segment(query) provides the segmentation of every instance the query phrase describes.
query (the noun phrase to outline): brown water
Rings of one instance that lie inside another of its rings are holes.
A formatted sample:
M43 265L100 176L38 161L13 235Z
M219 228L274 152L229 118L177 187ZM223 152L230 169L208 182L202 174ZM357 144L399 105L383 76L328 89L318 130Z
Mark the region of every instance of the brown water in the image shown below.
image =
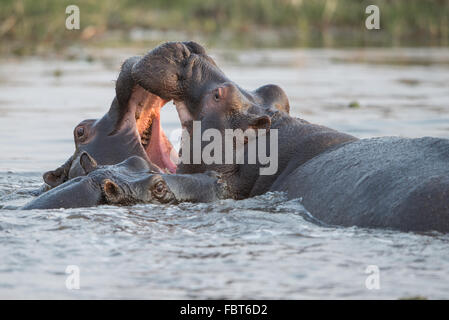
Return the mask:
M210 204L182 204L178 206L141 205L132 207L103 207L63 210L20 211L12 209L32 199L30 192L40 186L42 173L59 165L73 152L72 130L77 123L86 118L98 118L106 112L114 95L114 83L120 64L126 57L141 53L135 50L114 50L92 51L93 59L74 60L33 58L0 59L0 298L345 298L399 298L419 295L430 298L449 298L449 239L447 235L406 233L355 228L324 228L308 222L308 214L298 201L286 201L282 194L269 194L241 201L221 201ZM389 135L449 137L449 50L445 49L317 50L271 50L212 52L225 73L244 88L252 89L271 82L280 85L288 94L293 115L362 137ZM67 264L80 267L80 290L68 290L65 285ZM365 287L367 265L377 265L380 270L380 290L370 290ZM163 111L163 125L167 133L180 127L175 109L168 105Z

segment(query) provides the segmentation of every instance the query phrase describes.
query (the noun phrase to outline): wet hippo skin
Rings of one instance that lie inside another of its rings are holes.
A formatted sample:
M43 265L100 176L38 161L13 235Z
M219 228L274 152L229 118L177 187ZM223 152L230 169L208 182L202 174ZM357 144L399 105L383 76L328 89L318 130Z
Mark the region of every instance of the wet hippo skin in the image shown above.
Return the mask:
M211 202L219 199L226 198L227 187L218 174L211 172L190 175L164 174L152 171L151 167L145 159L137 156L133 156L118 164L112 165L97 166L96 161L85 152L78 158L79 166L83 168L83 175L73 178L43 194L22 207L23 210L89 207L106 204L113 205L131 205L139 203L172 204L183 202Z
M294 170L284 178L279 178L269 190L274 191L285 191L289 198L302 197L304 206L317 218L332 225L389 228L410 231L421 231L434 230L444 232L449 232L449 140L429 137L414 139L391 137L364 139L348 143L318 155Z

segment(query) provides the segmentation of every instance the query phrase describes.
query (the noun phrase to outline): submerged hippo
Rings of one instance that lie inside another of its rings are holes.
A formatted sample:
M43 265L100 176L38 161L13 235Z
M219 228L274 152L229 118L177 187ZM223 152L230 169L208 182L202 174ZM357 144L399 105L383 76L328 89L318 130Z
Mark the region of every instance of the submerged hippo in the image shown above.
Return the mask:
M350 226L389 228L406 231L423 231L434 230L449 233L449 140L436 138L411 139L390 137L360 140L348 134L292 117L286 113L288 104L285 94L279 87L270 85L254 91L244 90L228 79L200 45L191 42L185 43L175 42L161 45L136 62L131 69L134 81L141 87L165 100L174 100L182 126L188 130L190 140L194 140L193 121L201 121L201 134L208 129L217 129L223 133L225 129L247 128L266 129L266 139L277 129L278 169L273 175L259 175L263 163L226 164L206 163L202 160L195 164L182 162L177 168L178 173L200 173L210 169L219 172L229 187L231 196L238 199L250 197L270 191L286 191L289 198L301 198L304 205L315 217L328 224ZM187 146L183 143L180 154L188 148L193 151L191 144ZM249 150L246 145L244 151L247 160ZM201 146L202 150L208 145L203 142Z
M159 204L185 202L209 202L226 197L226 186L213 171L202 174L187 175L169 174L162 174L152 171L151 165L144 158L133 156L118 164L114 165L97 166L96 161L84 151L77 159L77 164L83 171L81 176L72 179L60 185L41 195L24 206L23 210L89 207L103 204L120 205L130 205L138 203L155 203Z
M100 165L111 165L119 163L132 156L138 156L146 160L153 171L168 172L174 173L177 154L162 129L160 121L160 111L166 101L134 84L131 75L131 69L135 62L141 59L138 57L133 57L124 62L116 83L116 96L113 100L109 111L100 119L91 119L83 121L75 127L74 132L75 152L63 165L56 169L45 173L44 180L50 187L55 187L70 179L74 178L83 174L83 170L79 165L79 156L87 151L96 161Z

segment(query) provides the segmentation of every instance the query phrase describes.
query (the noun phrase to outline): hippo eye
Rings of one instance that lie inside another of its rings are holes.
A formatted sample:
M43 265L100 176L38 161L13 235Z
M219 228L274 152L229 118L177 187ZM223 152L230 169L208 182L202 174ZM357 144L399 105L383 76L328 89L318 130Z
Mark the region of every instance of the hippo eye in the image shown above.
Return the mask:
M76 129L76 134L77 138L80 138L84 136L85 131L84 127L81 127L81 126Z
M160 181L155 185L153 189L153 193L156 197L161 198L166 194L167 190L164 183Z
M221 96L221 88L219 88L215 90L214 97L214 99L217 103L220 100Z

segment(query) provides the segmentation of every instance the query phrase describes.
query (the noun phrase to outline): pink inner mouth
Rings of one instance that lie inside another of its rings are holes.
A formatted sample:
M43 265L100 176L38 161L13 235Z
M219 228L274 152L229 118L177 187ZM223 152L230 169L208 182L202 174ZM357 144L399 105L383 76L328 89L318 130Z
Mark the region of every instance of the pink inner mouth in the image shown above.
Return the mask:
M136 128L142 145L150 161L164 171L175 174L176 170L177 153L163 131L160 119L160 113L161 109L168 101L164 100L158 96L148 92L139 86L136 86L129 102L130 106L135 108Z
M160 118L160 108L159 111L153 119L151 126L151 135L150 140L145 150L151 162L155 163L155 164L164 169L166 169L171 173L176 173L176 165L172 159L177 159L177 154L175 150L166 136L162 128Z

